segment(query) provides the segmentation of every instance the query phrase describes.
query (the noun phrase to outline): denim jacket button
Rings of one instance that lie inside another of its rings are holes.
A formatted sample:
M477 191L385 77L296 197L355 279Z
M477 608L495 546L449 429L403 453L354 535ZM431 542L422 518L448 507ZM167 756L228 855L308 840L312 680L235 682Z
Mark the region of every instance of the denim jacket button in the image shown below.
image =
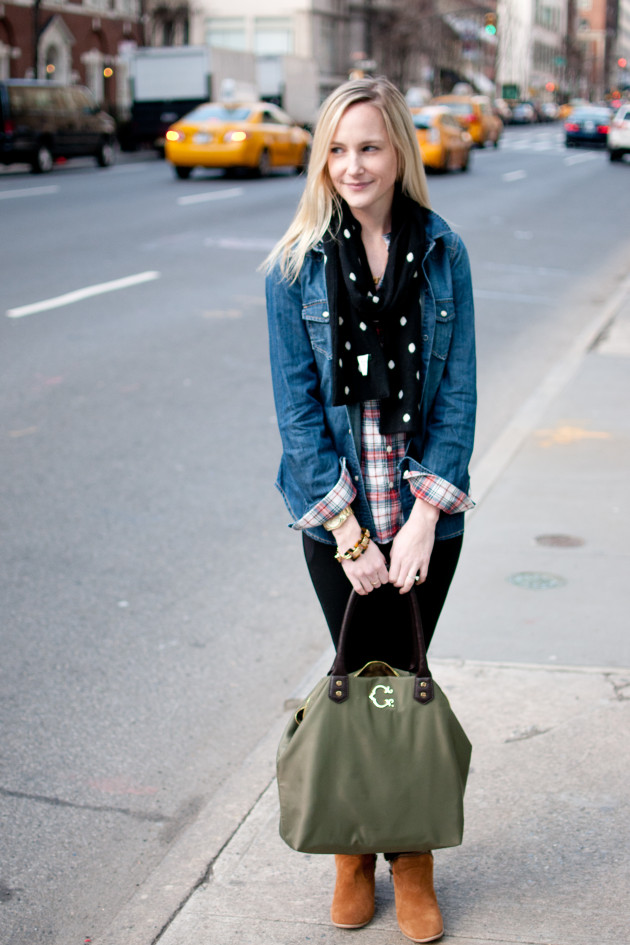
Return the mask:
M328 311L324 311L322 314L322 317L326 319L329 318L329 313ZM445 314L447 313L443 313L441 314Z

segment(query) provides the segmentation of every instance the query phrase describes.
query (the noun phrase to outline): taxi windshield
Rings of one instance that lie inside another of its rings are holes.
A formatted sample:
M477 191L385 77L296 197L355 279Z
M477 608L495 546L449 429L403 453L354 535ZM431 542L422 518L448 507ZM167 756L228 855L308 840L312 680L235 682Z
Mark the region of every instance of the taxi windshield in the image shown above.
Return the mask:
M238 106L232 107L219 104L205 104L200 106L187 116L187 120L204 121L213 120L223 122L239 122L248 120L251 114L252 110L247 107Z

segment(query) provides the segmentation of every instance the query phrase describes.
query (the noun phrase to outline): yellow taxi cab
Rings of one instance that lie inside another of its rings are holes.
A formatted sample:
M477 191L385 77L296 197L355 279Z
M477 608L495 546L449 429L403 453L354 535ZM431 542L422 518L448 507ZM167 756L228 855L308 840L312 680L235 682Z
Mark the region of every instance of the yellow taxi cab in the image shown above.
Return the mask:
M298 173L307 166L312 138L307 131L294 123L286 113L275 105L263 102L243 103L210 102L201 105L172 125L166 133L165 158L171 163L178 178L187 179L195 167L230 169L248 169L264 177L272 168L293 167Z
M434 97L429 104L434 105L442 105L448 108L463 128L469 132L476 146L483 147L489 142L497 148L503 129L503 122L496 113L489 98L482 95L455 95L451 94Z
M473 143L471 135L463 129L447 107L441 106L427 106L411 109L414 125L423 163L426 168L438 171L455 170L467 171L469 165L470 153Z

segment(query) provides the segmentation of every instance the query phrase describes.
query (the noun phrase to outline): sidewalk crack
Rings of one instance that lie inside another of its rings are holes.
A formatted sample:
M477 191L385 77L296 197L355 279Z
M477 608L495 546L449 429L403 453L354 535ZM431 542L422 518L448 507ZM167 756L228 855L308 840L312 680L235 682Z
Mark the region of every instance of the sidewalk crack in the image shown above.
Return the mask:
M621 702L626 701L630 701L630 680L625 678L615 679L612 674L606 674L607 681L611 684L615 698Z

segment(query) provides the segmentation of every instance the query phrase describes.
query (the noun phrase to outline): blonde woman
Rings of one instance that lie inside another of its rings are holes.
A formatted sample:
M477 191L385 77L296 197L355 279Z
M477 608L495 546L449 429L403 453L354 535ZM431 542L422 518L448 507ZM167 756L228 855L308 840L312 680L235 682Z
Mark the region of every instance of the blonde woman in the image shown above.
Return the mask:
M473 298L468 258L460 238L430 208L425 176L408 107L399 91L385 78L346 82L324 101L316 127L305 189L293 222L268 259L267 300L273 385L283 451L277 483L289 510L293 529L301 532L308 569L335 645L351 587L364 599L350 670L374 658L407 669L415 657L406 629L407 611L400 596L412 592L419 599L427 647L430 642L462 549L464 511L470 508L468 466L473 444L476 402ZM383 850L391 865L400 929L414 942L430 942L443 935L443 923L433 886L433 858L430 850L405 855ZM375 855L336 855L337 877L331 912L332 922L340 928L359 928L373 918Z

